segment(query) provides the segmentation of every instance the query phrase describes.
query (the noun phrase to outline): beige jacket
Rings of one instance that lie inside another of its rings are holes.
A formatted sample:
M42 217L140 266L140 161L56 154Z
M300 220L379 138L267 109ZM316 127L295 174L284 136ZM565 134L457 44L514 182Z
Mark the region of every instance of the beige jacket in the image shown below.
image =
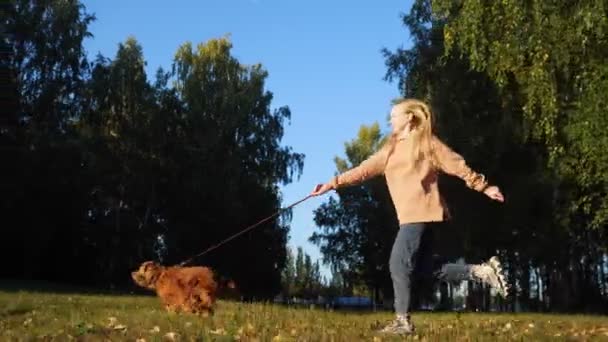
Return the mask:
M449 218L449 212L438 190L438 171L461 178L469 188L482 192L488 185L484 176L473 171L466 163L462 156L452 150L436 137L434 135L431 146L439 165L435 165L432 161L424 159L414 168L410 167L405 145L405 141L398 141L389 157L389 147L384 147L357 166L333 178L330 183L336 188L358 184L368 179L378 175L384 174L393 203L395 207L400 224L423 222L433 222L442 221Z

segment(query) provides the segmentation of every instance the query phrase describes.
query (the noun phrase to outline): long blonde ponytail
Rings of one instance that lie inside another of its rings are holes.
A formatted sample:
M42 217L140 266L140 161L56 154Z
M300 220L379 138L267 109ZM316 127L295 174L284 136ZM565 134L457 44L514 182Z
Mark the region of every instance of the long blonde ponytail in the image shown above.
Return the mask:
M393 102L395 110L401 115L412 114L414 122L414 129L410 132L406 142L408 153L412 161L412 166L416 166L424 159L428 159L434 165L438 165L432 149L433 127L433 115L428 105L420 100L414 99L400 99ZM398 140L397 136L402 132L396 132L391 134L387 142L389 145L389 155L392 153Z

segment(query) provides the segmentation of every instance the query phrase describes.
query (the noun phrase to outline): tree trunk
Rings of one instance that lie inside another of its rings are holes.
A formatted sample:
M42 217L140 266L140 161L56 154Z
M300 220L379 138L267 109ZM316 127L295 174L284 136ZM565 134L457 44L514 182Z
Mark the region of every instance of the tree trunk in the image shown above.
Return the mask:
M599 270L598 272L600 288L601 293L604 298L608 297L608 280L606 276L605 269L608 265L605 261L605 260L607 256L606 254L602 254L599 259L599 264L598 262Z
M524 310L525 311L529 310L530 306L530 276L531 276L530 272L531 266L529 261L525 259L525 262L522 262L522 276L520 282L521 292L515 297L519 298L521 304Z
M551 283L549 278L549 271L547 266L543 266L542 271L542 277L543 287L542 292L543 290L543 296L542 307L543 311L550 310L552 306L552 301L551 303L552 298L552 294L550 290Z
M535 270L536 289L537 293L536 301L535 308L536 306L536 311L542 311L542 304L544 301L543 291L542 276L540 267L536 267Z

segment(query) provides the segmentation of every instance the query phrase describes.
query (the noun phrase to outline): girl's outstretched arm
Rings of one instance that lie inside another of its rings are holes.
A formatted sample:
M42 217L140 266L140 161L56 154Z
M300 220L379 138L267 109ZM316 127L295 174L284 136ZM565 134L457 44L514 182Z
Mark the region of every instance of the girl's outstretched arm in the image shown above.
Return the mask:
M455 152L445 144L438 138L434 136L432 142L433 150L435 154L436 160L439 164L438 167L447 174L461 178L469 188L477 191L482 192L492 199L503 202L504 198L498 187L489 185L484 175L476 172L469 167L463 157L459 154Z
M320 184L315 187L311 195L315 196L320 195L330 190L361 183L373 177L383 173L388 152L386 147L382 147L381 149L362 162L361 164L334 177L328 182L324 184Z

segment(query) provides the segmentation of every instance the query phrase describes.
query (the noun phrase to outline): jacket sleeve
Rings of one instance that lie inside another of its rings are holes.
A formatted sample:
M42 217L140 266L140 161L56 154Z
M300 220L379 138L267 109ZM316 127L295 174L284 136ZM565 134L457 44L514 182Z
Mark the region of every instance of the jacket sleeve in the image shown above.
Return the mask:
M386 147L383 147L373 154L357 166L347 171L332 178L329 183L336 189L340 187L349 186L361 183L373 177L383 173L388 155L388 151Z
M480 192L486 189L488 185L484 175L473 171L466 163L463 157L451 149L438 138L433 136L432 144L436 159L439 164L438 167L447 174L461 178L469 188Z

